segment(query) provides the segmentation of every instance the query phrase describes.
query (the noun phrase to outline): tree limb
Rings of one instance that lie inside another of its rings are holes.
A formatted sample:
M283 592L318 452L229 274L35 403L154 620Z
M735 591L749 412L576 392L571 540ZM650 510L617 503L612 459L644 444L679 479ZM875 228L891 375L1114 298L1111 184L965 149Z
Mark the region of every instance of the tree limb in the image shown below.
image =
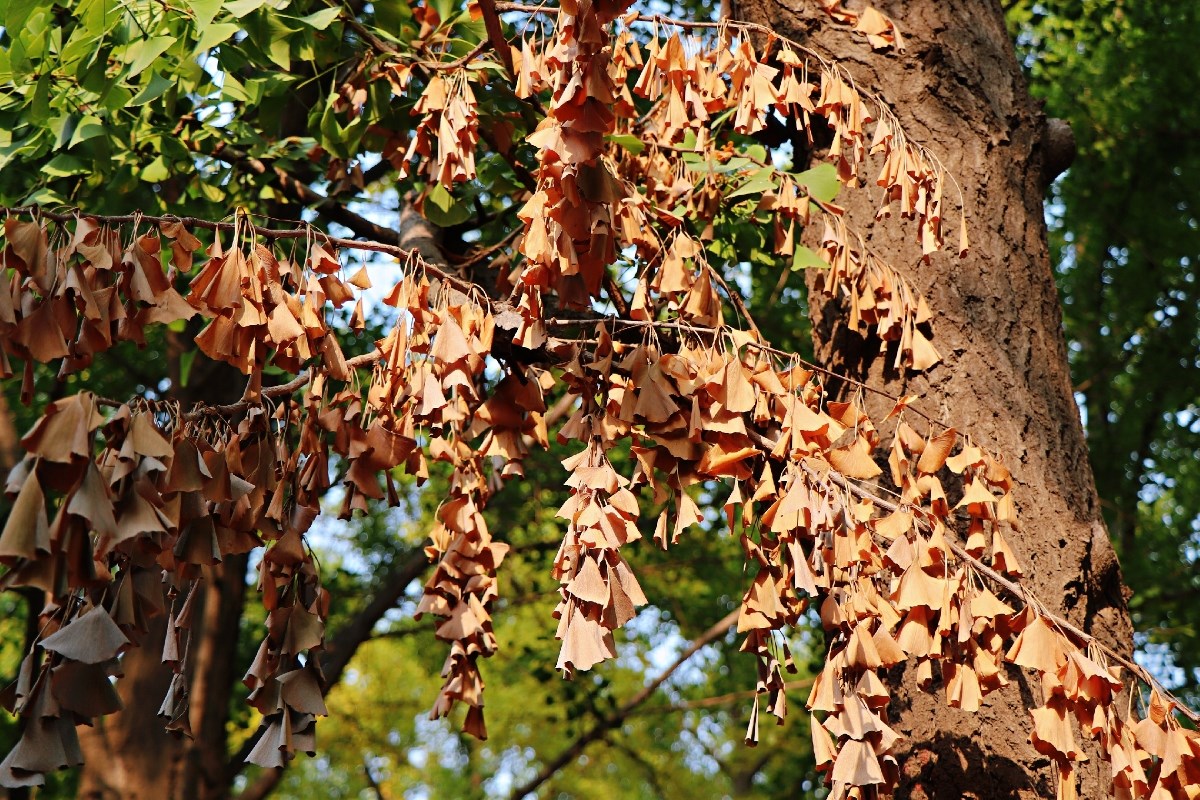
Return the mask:
M278 180L280 186L302 204L310 207L328 219L352 231L355 235L397 246L402 246L401 233L377 224L354 212L337 200L321 194L291 173L276 165L269 165L260 159L221 144L217 146L210 155L234 166L243 166L260 175L272 172Z
M666 705L648 706L633 710L632 715L650 715L677 712L716 707L744 700L752 699L758 693L757 689L747 689L716 696L699 698ZM786 682L783 686L784 691L806 688L810 688L814 681L813 677L799 680Z
M735 624L740 613L740 605L702 634L670 665L656 678L640 690L613 714L602 718L591 728L577 738L553 760L544 766L534 778L513 790L508 800L520 800L534 792L548 780L577 757L591 744L605 736L607 732L617 727L651 696L674 672L701 649L721 636Z

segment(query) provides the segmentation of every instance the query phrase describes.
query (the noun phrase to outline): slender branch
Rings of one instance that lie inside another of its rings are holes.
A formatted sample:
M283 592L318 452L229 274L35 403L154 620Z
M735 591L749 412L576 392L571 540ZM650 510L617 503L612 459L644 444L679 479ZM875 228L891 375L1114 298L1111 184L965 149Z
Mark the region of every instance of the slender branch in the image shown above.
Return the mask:
M617 727L651 696L674 672L700 650L721 636L735 624L740 613L740 607L731 612L701 635L670 665L656 678L640 690L613 714L602 718L591 728L578 737L532 779L512 791L508 800L520 800L534 792L559 771L575 759L591 744L605 736L607 732Z
M231 404L214 406L200 405L185 414L184 420L193 421L214 413L222 415L230 415L242 412L259 403L242 400ZM312 369L305 369L289 382L263 388L260 395L265 398L272 398L286 396L298 390L308 384L312 376ZM352 369L371 364L381 359L383 354L378 349L346 360L346 369Z
M1094 636L1084 631L1050 610L1027 589L1002 575L989 566L972 556L958 543L947 540L948 547L955 556L1004 589L1027 606L1034 606L1036 611L1057 627L1082 641L1086 645L1093 645L1176 706L1182 714L1195 723L1200 724L1200 713L1194 711L1164 688L1149 672L1132 660L1120 654ZM863 500L867 500L885 510L893 512L901 509L901 505L878 496L833 471L823 475L804 464L805 472L818 481L828 480ZM927 532L932 532L932 527L918 516L917 523Z
M366 779L375 796L379 800L387 800L381 786L374 775L370 765L368 756L363 755L363 768Z
M723 706L743 700L753 699L758 693L758 689L747 689L715 696L701 698L665 705L645 706L633 711L632 715L647 715L662 714ZM808 688L812 686L814 679L808 678L800 680L785 682L782 688L786 691Z
M384 253L405 261L410 260L429 275L445 280L469 296L473 294L486 297L486 293L479 287L431 264L412 250L378 240L358 240L332 236L308 224L301 224L291 228L270 228L246 222L233 222L215 221L193 217L159 216L138 214L115 215L93 215L80 212L68 213L51 212L36 206L10 207L0 205L0 214L13 215L27 215L37 219L46 219L61 224L87 218L103 224L120 224L141 222L156 223L181 223L186 227L222 232L232 232L238 230L268 239L285 240L313 238L337 248Z
M516 79L516 73L509 44L503 33L503 28L497 13L497 4L492 0L479 0L478 6L482 14L487 34L491 44L504 65L510 78Z

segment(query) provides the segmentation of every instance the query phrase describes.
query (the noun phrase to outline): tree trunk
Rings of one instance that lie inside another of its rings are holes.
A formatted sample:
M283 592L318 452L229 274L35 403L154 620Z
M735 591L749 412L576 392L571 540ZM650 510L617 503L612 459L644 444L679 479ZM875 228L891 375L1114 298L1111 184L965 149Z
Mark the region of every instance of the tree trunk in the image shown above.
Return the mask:
M812 294L815 347L820 361L894 395L920 394L919 406L1005 459L1016 480L1015 498L1023 529L1014 544L1027 575L1023 581L1043 602L1120 652L1130 652L1132 635L1117 562L1103 523L1078 412L1071 391L1059 303L1047 249L1042 199L1044 116L1028 95L998 3L973 0L916 0L874 3L899 23L908 45L905 53L873 52L863 37L832 24L814 5L769 0L742 0L736 13L836 57L860 85L878 92L894 109L911 140L929 148L963 187L973 250L963 261L946 252L921 265L915 225L894 218L869 227L879 200L878 190L846 191L839 199L860 228L870 228L870 247L888 258L930 302L934 344L945 360L926 373L896 372L879 342L847 329L841 310ZM899 753L902 775L898 796L914 798L1011 798L1054 797L1057 771L1029 745L1030 707L1042 698L1040 688L1019 669L1009 666L1009 688L986 698L983 710L973 715L946 706L943 698L918 691L911 670L892 673L895 697L888 710L905 739ZM1107 765L1096 757L1080 767L1080 797L1108 796ZM877 420L889 412L888 401L867 396L868 410ZM947 210L950 231L959 220Z
M158 711L172 681L172 670L161 662L167 623L166 614L148 620L149 635L122 657L122 676L117 684L124 710L98 720L93 728L80 728L80 743L86 761L81 769L79 797L88 800L214 800L229 796L226 762L228 755L227 728L232 694L239 675L237 660L238 632L246 594L247 555L234 555L204 570L194 590L202 593L196 597L186 657L189 688L189 716L193 739L179 737L167 731ZM245 378L225 365L201 360L192 371L190 386L176 390L177 399L186 406L194 402L229 403L239 398ZM172 336L169 353L173 370L177 370L178 355L190 347L193 334ZM177 373L172 374L173 385L180 387Z

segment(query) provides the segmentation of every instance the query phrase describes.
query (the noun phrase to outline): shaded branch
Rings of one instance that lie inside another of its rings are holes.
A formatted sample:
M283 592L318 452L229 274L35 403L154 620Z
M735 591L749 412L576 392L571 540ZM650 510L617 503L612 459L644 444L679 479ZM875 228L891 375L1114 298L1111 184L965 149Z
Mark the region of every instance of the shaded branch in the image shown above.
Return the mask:
M269 165L260 159L226 146L222 143L210 155L234 166L243 166L260 175L270 172L276 176L281 187L301 203L313 209L329 220L345 227L357 235L396 246L402 246L401 233L377 224L351 210L341 202L321 194L291 173L276 165ZM389 163L383 160L381 164ZM377 175L376 180L383 175Z
M701 649L720 637L735 624L740 614L740 607L731 612L701 635L670 665L656 678L644 687L613 714L602 718L591 728L578 737L531 780L513 790L509 796L510 800L520 800L534 792L559 771L580 755L589 745L602 738L611 730L617 727L651 696L674 672Z

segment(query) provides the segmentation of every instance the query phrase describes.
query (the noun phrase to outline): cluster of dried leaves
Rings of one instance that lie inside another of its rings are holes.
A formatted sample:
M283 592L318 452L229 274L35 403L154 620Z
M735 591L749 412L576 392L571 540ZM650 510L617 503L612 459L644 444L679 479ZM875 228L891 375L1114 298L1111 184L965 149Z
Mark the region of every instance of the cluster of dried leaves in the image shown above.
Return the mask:
M37 784L45 771L79 762L74 726L120 708L110 680L154 614L170 614L163 660L177 674L159 712L171 730L188 735L186 655L192 603L213 563L262 545L259 588L268 616L263 642L244 679L265 727L250 760L271 767L314 747L314 718L325 713L320 657L330 600L304 537L330 487L340 486L345 516L375 500L396 503L399 472L427 478L430 461L445 461L453 472L427 552L436 563L417 613L438 616L437 637L450 645L434 717L465 703L467 731L485 737L480 661L498 648L490 616L507 547L490 534L482 510L535 444L548 445L545 394L560 383L576 402L556 437L580 448L564 462L571 496L559 511L566 531L557 557L559 666L567 675L615 656L615 633L646 601L623 546L640 539L643 508L657 516L656 543L666 548L703 519L696 496L729 487L720 505L753 570L737 627L760 669L748 741L757 739L759 708L783 720L787 632L814 598L833 644L808 701L818 762L837 798L873 796L895 784L897 734L888 726L884 668L911 661L927 687L939 669L948 704L970 711L1005 681L1006 662L1040 675L1043 700L1032 712L1031 741L1060 768L1060 797L1073 797L1078 728L1111 764L1114 790L1123 798L1197 796L1200 737L1179 725L1170 697L1153 688L1146 704L1132 702L1149 676L1012 589L1021 575L1011 477L1002 461L897 403L895 435L886 443L858 400L832 402L818 370L770 347L756 331L725 326L726 313L747 314L705 254L718 210L746 196L776 214L780 254L819 216L826 292L843 294L852 321L900 344L901 363L921 370L939 361L923 327L930 311L899 272L865 249L830 200L767 164L744 164L709 137L713 116L729 112L735 131L753 134L777 113L811 134L814 115L832 129L831 162L849 184L876 158L885 216L893 203L914 223L927 256L942 248L942 169L905 138L883 106L854 89L838 68L777 37L757 51L747 29L724 25L715 44L658 30L647 46L613 25L628 3L579 0L560 6L552 39L514 49L516 94L545 103L546 119L528 139L538 150L536 186L525 200L510 302L496 301L411 254L374 243L339 243L393 253L405 268L384 301L400 311L394 328L363 357L345 359L326 314L353 304L351 327L362 327L366 267L346 278L334 240L303 228L269 240L245 219L199 226L218 231L206 247L184 223L46 216L7 219L0 298L0 368L12 375L9 356L25 361L25 397L31 397L34 363L59 363L61 375L81 369L118 340L141 342L145 326L204 317L198 348L249 376L244 398L230 407L183 409L165 402L107 400L83 393L54 402L22 441L27 454L5 484L15 503L0 537L3 587L31 586L46 592L41 634L4 699L26 721L25 736L0 767L2 785ZM419 169L445 185L473 177L476 117L466 64L426 82L418 109L423 119L408 151ZM629 248L641 269L629 301L610 282L608 267ZM611 319L548 317L546 306L586 310L605 295L628 312ZM851 21L898 46L899 32L865 13ZM620 475L607 455L622 445L633 454L632 474ZM262 387L268 364L298 377L285 385ZM681 151L730 170L689 171ZM412 77L392 63L385 75L402 92Z

